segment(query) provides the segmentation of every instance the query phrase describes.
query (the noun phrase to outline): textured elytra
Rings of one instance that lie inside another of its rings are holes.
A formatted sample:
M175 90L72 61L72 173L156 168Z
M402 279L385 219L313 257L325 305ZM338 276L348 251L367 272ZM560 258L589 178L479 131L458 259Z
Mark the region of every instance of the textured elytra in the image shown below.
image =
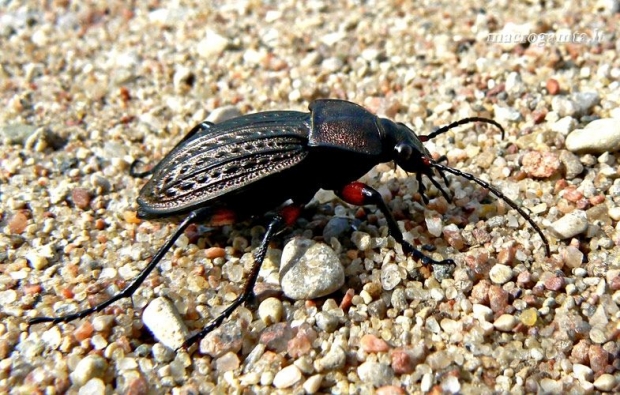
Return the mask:
M140 205L151 211L175 212L205 202L241 188L269 175L294 166L307 156L307 144L308 124L297 122L291 124L291 116L282 121L280 117L272 117L263 115L255 118L251 128L247 128L247 123L234 120L213 126L183 142L171 152L157 165L151 178L143 189L139 201Z

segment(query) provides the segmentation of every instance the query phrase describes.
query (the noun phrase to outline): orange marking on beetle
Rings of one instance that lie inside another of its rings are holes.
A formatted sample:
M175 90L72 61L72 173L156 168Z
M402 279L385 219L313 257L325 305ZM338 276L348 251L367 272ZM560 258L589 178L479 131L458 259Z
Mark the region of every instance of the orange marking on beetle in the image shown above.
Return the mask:
M363 191L366 187L366 185L360 182L352 182L344 187L342 190L341 197L348 203L359 206L364 205L367 199Z
M296 221L299 217L301 213L301 207L296 205L291 205L283 208L280 212L280 214L283 218L287 226L293 226Z
M228 225L232 224L236 222L236 215L234 211L227 209L218 209L211 217L208 224L211 226L221 226Z

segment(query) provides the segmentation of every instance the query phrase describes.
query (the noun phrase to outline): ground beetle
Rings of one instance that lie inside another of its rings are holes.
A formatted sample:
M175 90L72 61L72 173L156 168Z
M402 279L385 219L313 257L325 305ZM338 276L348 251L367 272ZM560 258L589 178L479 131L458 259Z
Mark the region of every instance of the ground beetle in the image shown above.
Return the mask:
M118 300L132 295L188 226L199 221L231 222L236 218L262 215L271 210L276 212L270 220L261 243L255 252L255 262L241 294L222 314L184 342L183 347L189 346L218 326L239 306L250 298L270 241L278 233L295 222L302 208L320 188L333 191L346 202L355 205L376 205L385 217L390 233L406 253L426 264L454 264L453 260L434 261L405 240L399 226L378 192L357 180L377 164L392 161L406 171L416 174L422 199L428 203L421 177L425 174L449 202L450 197L433 177L433 172L439 173L447 183L445 172L471 180L494 193L527 220L540 236L549 255L549 244L542 231L524 211L497 189L472 175L446 166L433 159L422 143L457 126L472 122L485 122L496 126L504 133L503 128L495 121L480 117L467 118L439 129L427 136L418 136L405 125L375 116L361 106L343 100L316 100L309 106L310 112L282 111L263 112L239 117L216 124L204 122L195 127L150 171L136 172L137 161L132 164L130 172L135 177L152 176L143 188L138 199L138 217L147 219L188 214L142 272L121 292L99 305L61 317L39 317L32 319L30 323L71 321L101 310Z

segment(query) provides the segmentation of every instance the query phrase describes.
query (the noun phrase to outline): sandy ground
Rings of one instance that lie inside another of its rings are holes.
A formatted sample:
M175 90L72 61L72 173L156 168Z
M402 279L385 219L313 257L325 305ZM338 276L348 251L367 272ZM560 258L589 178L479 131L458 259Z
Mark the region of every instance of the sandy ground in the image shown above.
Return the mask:
M240 1L203 3L153 1L131 7L122 2L0 2L0 372L0 393L158 394L233 393L547 393L618 392L620 384L620 188L617 157L620 146L620 47L618 1L564 5L551 2L457 2L279 2ZM500 122L507 130L504 138L489 125L469 125L452 130L425 145L435 155L447 155L449 165L489 181L529 212L550 242L551 256L547 258L541 238L518 213L474 183L450 176L450 204L428 182L431 203L424 205L413 176L384 163L363 179L382 193L410 241L430 248L433 259L453 258L457 265L444 272L407 257L388 235L384 219L373 206L360 209L327 198L311 206L290 233L272 243L257 289L262 313L243 307L224 326L188 352L170 350L146 328L141 317L146 306L164 296L181 318L160 318L158 327L187 326L190 333L202 327L239 293L264 228L246 223L220 228L191 227L179 240L136 294L84 319L68 323L27 325L31 317L76 311L102 301L128 284L175 229L175 222L137 221L135 202L144 181L128 176L129 166L136 158L154 165L195 125L218 108L234 105L241 114L271 110L307 110L310 101L322 98L347 99L385 117L406 123L420 135L467 116L485 116ZM347 277L340 290L324 298L294 301L282 294L277 278L280 252L291 234L325 243L336 253ZM333 218L348 217L355 228L338 229L333 239L323 240L324 230Z

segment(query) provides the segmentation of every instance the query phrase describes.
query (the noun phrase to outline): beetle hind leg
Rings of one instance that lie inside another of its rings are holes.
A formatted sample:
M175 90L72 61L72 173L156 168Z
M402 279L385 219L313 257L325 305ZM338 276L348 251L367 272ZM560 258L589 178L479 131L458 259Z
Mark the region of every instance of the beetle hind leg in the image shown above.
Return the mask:
M446 265L455 265L453 259L446 259L441 261L437 261L427 256L417 249L410 243L405 240L401 231L395 219L378 191L360 182L352 182L336 193L346 202L357 206L366 205L376 205L382 213L387 221L389 232L397 242L401 244L405 253L412 256L416 259L420 261L425 265L433 265L437 264Z

